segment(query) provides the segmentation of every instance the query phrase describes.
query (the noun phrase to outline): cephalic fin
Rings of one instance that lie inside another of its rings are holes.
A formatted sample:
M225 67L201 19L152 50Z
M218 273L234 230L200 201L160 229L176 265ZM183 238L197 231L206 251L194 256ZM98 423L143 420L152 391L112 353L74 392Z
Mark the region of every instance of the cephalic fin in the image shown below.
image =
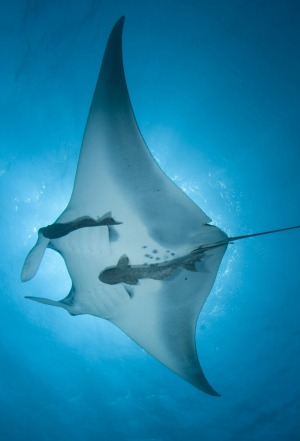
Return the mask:
M38 270L46 249L51 239L49 239L40 234L37 241L35 245L28 254L26 258L22 269L21 276L21 281L24 282L28 281L33 278L36 274Z
M49 299L40 297L30 296L25 296L26 299L29 299L40 303L45 304L52 306L61 307L66 310L72 315L78 315L71 312L72 310L71 306L67 304L63 301L56 301Z

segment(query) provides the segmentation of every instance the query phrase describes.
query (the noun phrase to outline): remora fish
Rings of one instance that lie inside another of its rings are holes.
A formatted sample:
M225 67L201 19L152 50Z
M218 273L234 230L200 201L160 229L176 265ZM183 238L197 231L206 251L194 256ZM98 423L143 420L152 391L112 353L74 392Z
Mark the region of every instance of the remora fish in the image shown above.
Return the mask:
M105 226L109 226L118 225L122 222L117 222L112 218L111 213L108 213L96 220L90 217L91 216L86 216L80 217L72 221L65 223L55 223L39 229L39 233L43 235L45 238L52 239L56 239L65 236L71 232L77 229L88 227Z
M198 247L190 253L181 257L159 263L138 265L131 265L128 257L126 254L121 256L116 266L106 268L99 275L99 280L104 283L112 285L120 283L125 283L131 285L137 285L140 279L149 279L162 280L166 279L172 275L179 269L185 269L193 272L197 272L196 262L201 262L205 254L205 251L209 249L227 245L227 242L221 242L218 244L203 246Z

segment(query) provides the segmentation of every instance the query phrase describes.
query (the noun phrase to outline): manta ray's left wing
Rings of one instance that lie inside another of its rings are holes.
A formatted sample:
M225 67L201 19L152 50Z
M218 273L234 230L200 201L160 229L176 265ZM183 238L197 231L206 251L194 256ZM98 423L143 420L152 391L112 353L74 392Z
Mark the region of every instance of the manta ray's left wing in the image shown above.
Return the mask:
M62 237L50 240L49 245L63 256L72 280L72 291L65 300L53 304L63 307L73 314L87 313L105 318L116 324L134 340L160 361L198 388L208 393L216 394L203 375L198 361L195 344L195 331L198 315L210 291L227 244L227 236L216 227L208 225L209 217L164 174L151 155L141 135L132 110L125 80L122 57L122 33L124 17L116 23L108 41L89 114L80 155L73 192L67 208L58 219L57 223L67 223L85 217L96 219L108 212L123 224L78 229ZM143 279L134 287L121 283L111 285L101 282L98 277L105 268L116 265L121 255L128 255L132 263L139 266L151 263L168 262L192 252L197 246L220 243L225 245L206 250L201 262L196 263L197 272L179 268L172 277L164 280ZM29 265L25 266L27 275L32 275L40 263L31 258ZM41 252L36 254L37 260L41 260ZM46 299L34 298L46 304Z

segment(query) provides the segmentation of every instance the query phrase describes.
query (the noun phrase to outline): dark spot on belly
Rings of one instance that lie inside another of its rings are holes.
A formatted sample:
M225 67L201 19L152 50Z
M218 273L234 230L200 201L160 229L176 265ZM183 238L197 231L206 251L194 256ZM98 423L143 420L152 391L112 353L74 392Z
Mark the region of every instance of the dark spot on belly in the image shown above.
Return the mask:
M157 256L155 260L160 260L159 256L158 258Z
M155 248L152 252L152 253L157 254L158 252L157 248L156 250Z

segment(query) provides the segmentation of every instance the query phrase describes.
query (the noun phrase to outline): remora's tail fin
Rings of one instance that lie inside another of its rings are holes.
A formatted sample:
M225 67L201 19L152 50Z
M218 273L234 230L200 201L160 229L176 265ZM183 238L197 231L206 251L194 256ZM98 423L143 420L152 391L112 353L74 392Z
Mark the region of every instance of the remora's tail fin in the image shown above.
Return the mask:
M231 237L227 238L229 242L237 240L239 240L252 237L269 234L280 232L288 230L300 228L300 224L299 226L294 226L280 229L263 232L246 235Z
M21 282L25 282L33 278L37 272L44 254L47 247L49 243L50 239L46 238L41 234L38 239L35 245L28 254L26 258L22 269L21 276Z

